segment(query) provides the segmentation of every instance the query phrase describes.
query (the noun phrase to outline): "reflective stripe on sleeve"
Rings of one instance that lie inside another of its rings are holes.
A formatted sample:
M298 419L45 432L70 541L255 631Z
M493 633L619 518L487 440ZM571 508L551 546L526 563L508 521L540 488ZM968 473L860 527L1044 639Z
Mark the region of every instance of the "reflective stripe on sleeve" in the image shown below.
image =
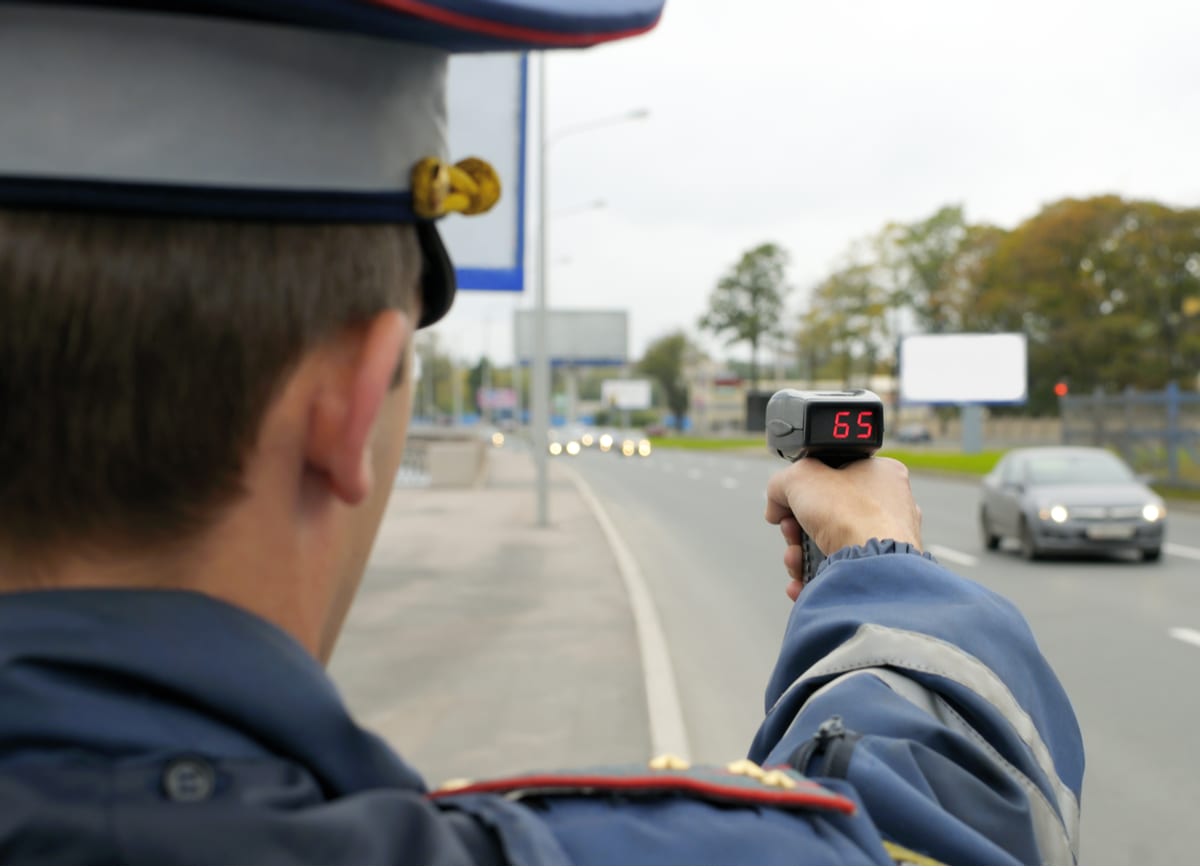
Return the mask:
M1059 776L1049 750L1028 713L1022 708L1005 683L979 659L948 642L925 634L874 624L862 624L850 639L805 672L792 683L775 704L776 707L794 692L812 681L839 674L886 666L893 669L905 669L933 674L955 682L984 700L1011 725L1051 784L1055 792L1061 824L1065 830L1071 861L1075 860L1079 835L1079 806L1075 795ZM897 689L887 678L879 678L900 694L957 730L939 711L946 702L934 703L920 698L915 690L925 688L904 678L914 687ZM1042 851L1045 857L1053 858L1056 846L1051 845L1051 851ZM988 753L1002 759L992 747ZM984 740L976 733L974 737L978 743ZM1039 829L1038 840L1041 849L1042 837Z

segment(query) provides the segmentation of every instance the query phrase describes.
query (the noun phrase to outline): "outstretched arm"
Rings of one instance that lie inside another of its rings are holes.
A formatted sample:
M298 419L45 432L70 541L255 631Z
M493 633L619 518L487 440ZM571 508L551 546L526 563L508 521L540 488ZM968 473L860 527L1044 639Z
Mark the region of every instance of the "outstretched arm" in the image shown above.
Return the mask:
M920 550L920 513L912 499L904 466L878 457L833 470L814 460L799 461L773 477L768 490L767 520L781 525L787 544L784 562L793 579L788 592L796 602L767 694L767 717L752 746L751 758L764 764L790 764L813 778L844 778L854 786L885 840L945 861L1074 861L1078 853L1078 801L1083 769L1082 741L1071 705L1019 612L999 595L942 568ZM798 584L799 523L830 556L808 587Z

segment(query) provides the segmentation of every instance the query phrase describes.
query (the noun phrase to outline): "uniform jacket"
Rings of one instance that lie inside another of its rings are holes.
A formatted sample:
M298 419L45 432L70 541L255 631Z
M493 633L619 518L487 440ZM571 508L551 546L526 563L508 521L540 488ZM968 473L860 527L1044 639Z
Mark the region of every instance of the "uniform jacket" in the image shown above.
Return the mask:
M355 725L322 668L290 636L249 614L199 594L172 591L52 590L0 595L0 857L10 862L388 863L887 863L893 857L976 864L1075 860L1083 749L1071 705L1013 605L902 546L874 544L833 554L794 607L766 696L766 715L746 761L704 770L670 758L622 768L531 774L431 794L418 774L378 738Z

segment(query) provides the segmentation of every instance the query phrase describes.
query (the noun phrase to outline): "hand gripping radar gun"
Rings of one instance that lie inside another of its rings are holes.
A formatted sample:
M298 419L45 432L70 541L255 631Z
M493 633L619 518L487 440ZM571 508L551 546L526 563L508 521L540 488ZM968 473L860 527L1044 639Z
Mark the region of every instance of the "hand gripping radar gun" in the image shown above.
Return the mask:
M841 391L810 391L784 389L775 393L767 404L765 425L769 450L792 463L808 456L817 458L831 467L839 468L850 462L873 455L883 443L883 403L875 393L864 389ZM803 584L810 579L825 556L802 528L803 562L801 572Z

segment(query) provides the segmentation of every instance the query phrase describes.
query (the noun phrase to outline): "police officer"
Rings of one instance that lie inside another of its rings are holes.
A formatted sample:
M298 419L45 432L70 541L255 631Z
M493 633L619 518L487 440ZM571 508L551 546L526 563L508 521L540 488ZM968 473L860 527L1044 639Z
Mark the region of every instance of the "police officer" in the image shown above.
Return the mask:
M164 3L0 3L0 585L0 851L9 862L680 862L1071 862L1076 857L1083 750L1071 706L1016 609L992 592L949 573L921 551L920 520L902 465L877 458L838 471L804 460L772 478L766 518L783 528L786 567L796 576L801 523L830 556L810 585L790 587L795 604L768 692L768 711L747 758L707 769L667 755L619 768L537 773L431 791L399 756L352 721L323 670L356 589L401 456L411 402L413 331L444 316L453 298L453 273L432 220L448 210L480 211L495 198L499 182L485 162L445 163L442 87L447 51L588 45L653 27L657 1L237 0Z

